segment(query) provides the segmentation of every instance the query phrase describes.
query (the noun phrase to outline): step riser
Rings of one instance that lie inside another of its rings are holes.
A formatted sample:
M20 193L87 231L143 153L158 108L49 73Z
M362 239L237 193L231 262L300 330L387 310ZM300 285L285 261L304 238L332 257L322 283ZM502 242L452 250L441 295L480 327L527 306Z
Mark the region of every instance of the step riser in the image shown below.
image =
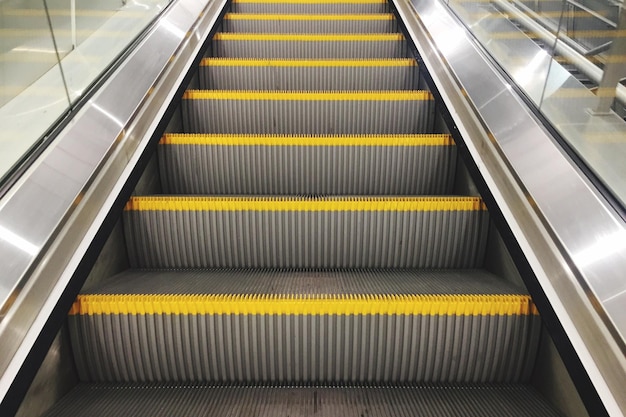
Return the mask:
M223 24L223 31L228 32L253 33L390 33L397 32L398 28L396 20L377 20L357 21L347 20L343 21L339 20L286 20L282 21L262 20L225 20Z
M433 100L374 101L364 100L360 101L326 100L307 101L287 100L234 100L183 99L181 104L183 111L183 124L186 133L264 134L397 134L432 133L434 129L435 109Z
M456 150L454 146L265 146L258 145L240 146L205 145L160 145L158 154L160 171L169 173L161 176L165 194L296 195L434 195L451 193L456 163Z
M387 3L361 4L345 4L339 3L317 4L303 4L269 3L265 4L253 3L233 3L231 7L231 11L237 13L260 13L283 14L351 14L374 13L388 13L390 9Z
M327 316L259 315L113 315L69 316L69 325L80 378L85 381L180 382L264 382L285 383L305 382L320 383L349 382L518 382L528 380L540 327L539 316L461 316L331 315Z
M132 267L161 268L259 267L296 268L406 267L419 268L471 268L482 264L489 216L485 210L465 211L383 211L290 212L278 211L146 211L126 210L123 215L130 260Z
M305 42L291 41L238 40L212 40L212 50L215 57L243 58L288 59L366 59L389 58L403 58L409 56L409 52L406 41L309 41Z
M250 90L339 91L374 90L416 90L418 86L418 66L374 67L306 67L244 66L240 67L226 66L203 66L199 68L200 86L203 89Z

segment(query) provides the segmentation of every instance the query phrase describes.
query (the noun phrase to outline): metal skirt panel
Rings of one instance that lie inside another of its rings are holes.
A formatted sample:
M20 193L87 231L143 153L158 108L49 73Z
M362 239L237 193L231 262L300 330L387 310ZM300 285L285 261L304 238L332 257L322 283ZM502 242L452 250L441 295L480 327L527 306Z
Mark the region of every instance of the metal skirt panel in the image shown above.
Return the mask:
M456 150L454 146L274 146L252 145L231 146L215 145L160 145L158 153L160 172L168 174L161 175L164 194L217 194L298 195L433 195L451 193L456 163Z
M210 382L217 383L240 382L257 382L281 384L302 383L393 383L410 382L429 383L464 382L483 383L528 381L532 370L541 323L538 315L457 316L453 315L186 315L161 314L131 315L119 314L69 315L68 322L78 373L82 381L107 382Z
M362 100L356 101L330 100L304 101L290 100L182 99L183 125L186 133L262 134L302 134L306 135L325 134L399 134L432 133L434 129L435 111L435 100L404 100L376 101Z
M383 20L237 20L232 20L224 19L222 28L224 32L255 33L367 33L394 33L398 31L398 26L395 19Z
M289 59L303 58L320 59L352 59L365 58L369 59L382 58L402 58L410 56L406 40L389 41L288 41L240 40L212 40L212 53L217 57L240 58Z
M373 66L321 67L311 66L283 67L269 66L199 66L200 88L205 89L244 90L312 91L352 91L361 90L365 91L396 90L417 90L418 82L418 66L391 66L387 67Z
M309 4L303 3L277 3L232 3L231 11L237 13L255 13L278 14L352 14L375 13L389 13L390 9L388 3L357 4L343 3L313 3Z
M448 385L405 387L310 387L306 388L284 387L217 387L202 385L132 385L112 386L108 384L79 384L48 413L46 417L70 416L75 417L159 416L178 417L200 416L309 417L405 417L409 416L454 417L480 416L487 417L556 417L560 415L531 386L519 385L480 385L476 386Z
M488 226L488 214L485 210L469 211L338 211L329 212L243 211L143 211L125 210L123 217L130 262L133 267L150 268L270 267L281 268L375 268L382 267L405 268L472 268L482 265Z

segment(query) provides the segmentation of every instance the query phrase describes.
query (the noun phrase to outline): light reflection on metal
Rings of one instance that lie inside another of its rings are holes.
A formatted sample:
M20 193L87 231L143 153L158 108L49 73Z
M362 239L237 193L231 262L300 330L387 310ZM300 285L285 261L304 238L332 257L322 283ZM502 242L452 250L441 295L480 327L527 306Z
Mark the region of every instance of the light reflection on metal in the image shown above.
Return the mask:
M34 257L38 253L40 249L39 247L13 232L5 227L0 225L0 239L4 240L13 246L21 250L29 255Z

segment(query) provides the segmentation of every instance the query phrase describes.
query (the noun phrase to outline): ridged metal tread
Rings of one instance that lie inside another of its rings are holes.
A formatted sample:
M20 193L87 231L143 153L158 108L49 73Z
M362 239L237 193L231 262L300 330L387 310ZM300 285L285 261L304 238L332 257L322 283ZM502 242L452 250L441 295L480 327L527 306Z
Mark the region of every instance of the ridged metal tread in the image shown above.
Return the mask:
M407 43L400 35L397 39L381 40L351 39L344 40L327 38L329 40L311 40L303 42L302 40L292 40L293 35L285 35L284 40L252 40L248 39L214 38L212 42L212 51L215 57L242 58L289 59L370 59L382 58L387 59L408 57L410 52Z
M432 133L434 129L435 103L429 93L423 91L381 92L333 92L323 93L301 92L243 92L200 90L188 90L184 95L181 105L183 110L183 126L186 133L268 134L314 135L333 134L401 134Z
M418 88L418 65L383 65L379 62L368 60L359 60L363 63L359 66L357 61L329 61L325 63L313 60L269 60L265 59L251 60L229 60L217 58L218 59L205 59L199 69L200 89L247 90L337 91L358 90L414 90ZM407 60L386 60L392 63L405 64ZM329 65L336 62L342 65ZM288 65L294 62L298 65Z
M541 322L528 297L519 289L482 271L395 271L391 270L313 271L204 270L200 271L129 271L77 299L68 320L73 350L79 375L85 381L129 381L296 382L518 382L528 380L534 360ZM411 300L411 307L405 303L403 296ZM275 296L290 291L286 298Z
M456 149L449 137L444 135L422 136L359 136L345 137L275 136L265 137L257 136L167 135L161 141L158 151L159 166L162 180L163 193L171 194L340 195L435 195L451 193L456 165Z
M409 267L420 268L470 268L482 265L488 226L487 210L458 210L444 206L438 210L400 210L388 209L364 210L373 200L377 208L387 204L385 199L291 199L284 200L260 199L272 203L272 208L248 210L246 200L236 199L223 203L208 203L217 209L196 208L196 203L203 205L202 201L181 197L166 197L162 199L148 198L132 198L123 214L124 225L130 263L132 267L161 268L258 267L297 268ZM307 201L314 205L320 204L341 205L343 201L349 202L350 207L327 210L307 210ZM291 201L291 208L302 204L302 210L280 211L287 200ZM133 206L144 201L154 209L134 209ZM170 205L172 209L160 209L164 204Z
M387 13L391 10L386 2L359 3L329 2L299 2L295 2L249 3L233 2L231 5L231 11L237 13L273 13L296 14L330 14L353 13Z
M162 416L173 417L206 416L253 417L413 417L418 416L441 417L464 417L471 416L494 417L559 417L558 413L529 385L496 385L466 386L454 385L403 387L245 387L194 385L177 386L173 385L135 385L79 384L48 413L46 417L70 416L75 417Z
M221 29L225 32L258 33L328 33L332 34L345 33L393 33L398 31L397 21L390 15L365 15L369 16L381 16L381 19L348 19L348 15L342 19L331 19L337 15L321 15L317 16L305 15L294 15L272 20L259 18L260 14L248 19L228 13L223 21ZM294 19L294 16L307 16L307 19Z
M395 269L315 269L305 270L283 269L197 269L193 270L139 269L125 271L94 287L81 290L81 294L164 294L269 295L345 295L349 294L392 295L443 294L466 295L470 294L493 295L525 295L526 291L484 270L461 269L455 270Z

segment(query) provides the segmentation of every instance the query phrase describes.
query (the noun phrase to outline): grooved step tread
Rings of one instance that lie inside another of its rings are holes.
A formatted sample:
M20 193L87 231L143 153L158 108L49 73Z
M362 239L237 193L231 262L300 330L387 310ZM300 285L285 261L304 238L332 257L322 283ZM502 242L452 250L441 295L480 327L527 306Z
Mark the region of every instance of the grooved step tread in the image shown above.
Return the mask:
M258 135L249 135L195 134L184 134L170 133L163 136L160 141L159 145L206 145L229 146L356 146L392 146L405 147L428 146L455 146L451 135L444 134L386 135Z
M46 416L51 417L67 416L114 417L122 415L145 416L161 415L171 417L195 416L318 417L332 416L359 417L396 417L404 416L455 417L477 416L490 417L559 417L558 413L551 408L532 387L524 385L426 385L411 387L265 387L261 386L241 387L198 385L142 385L80 384L59 402Z
M260 58L256 59L236 58L205 58L201 61L200 66L211 67L215 66L238 67L254 67L258 66L277 67L392 67L417 66L416 60L410 58L404 59L301 59L264 59Z

